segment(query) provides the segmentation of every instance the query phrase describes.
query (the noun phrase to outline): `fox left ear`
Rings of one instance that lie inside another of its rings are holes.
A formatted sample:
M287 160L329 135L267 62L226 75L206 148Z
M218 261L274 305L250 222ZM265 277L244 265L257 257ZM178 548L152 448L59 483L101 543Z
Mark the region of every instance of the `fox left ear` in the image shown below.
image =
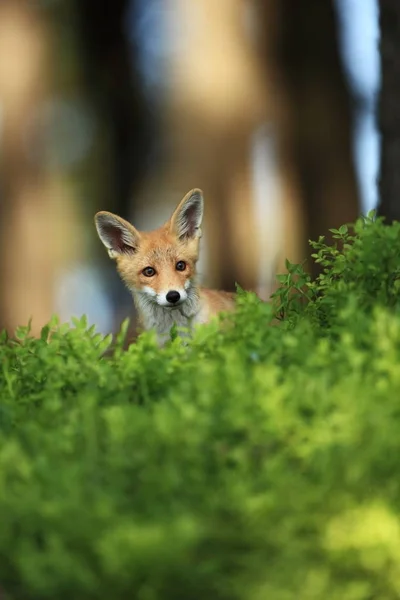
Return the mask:
M115 259L117 256L133 254L137 249L140 241L140 234L131 224L120 217L106 211L100 211L95 216L95 226L100 239L108 251L110 258Z
M202 190L198 189L193 189L185 195L173 214L171 218L171 228L180 240L197 238L201 238L201 227L203 216L204 203Z

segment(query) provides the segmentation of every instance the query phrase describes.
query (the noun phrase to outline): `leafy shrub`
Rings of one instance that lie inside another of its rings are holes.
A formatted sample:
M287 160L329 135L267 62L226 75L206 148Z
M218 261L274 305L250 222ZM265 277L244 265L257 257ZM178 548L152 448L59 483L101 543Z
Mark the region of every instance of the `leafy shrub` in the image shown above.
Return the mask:
M351 233L345 226L334 232L342 248L325 246L322 239L312 245L324 271L312 282L299 265L289 265L271 304L261 303L253 294L239 293L237 312L219 327L215 323L199 328L187 347L177 338L161 351L149 332L123 352L124 325L110 357L104 354L111 340L95 334L83 317L73 328L53 322L43 330L41 339L31 339L28 328L19 328L16 342L1 336L0 355L0 585L9 600L127 598L142 600L265 600L370 600L394 600L400 596L400 304L399 287L400 225L386 226L370 217L359 220Z

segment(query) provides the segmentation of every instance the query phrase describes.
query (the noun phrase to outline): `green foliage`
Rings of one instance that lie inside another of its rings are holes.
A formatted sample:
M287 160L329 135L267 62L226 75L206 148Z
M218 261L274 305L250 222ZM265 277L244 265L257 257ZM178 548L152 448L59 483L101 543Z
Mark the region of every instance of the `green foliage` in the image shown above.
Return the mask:
M326 247L322 239L312 245L323 272L312 282L301 266L288 263L288 274L280 276L280 286L270 304L260 302L255 295L239 290L236 315L200 328L187 345L174 332L166 348L159 350L150 332L124 352L125 323L110 353L111 339L97 335L84 318L70 326L51 322L38 340L29 337L29 328L20 327L14 342L1 335L0 354L0 586L9 600L51 599L226 600L372 600L394 600L400 597L400 308L399 283L400 225L386 226L371 216L360 220L351 232L345 227L332 231L340 247Z

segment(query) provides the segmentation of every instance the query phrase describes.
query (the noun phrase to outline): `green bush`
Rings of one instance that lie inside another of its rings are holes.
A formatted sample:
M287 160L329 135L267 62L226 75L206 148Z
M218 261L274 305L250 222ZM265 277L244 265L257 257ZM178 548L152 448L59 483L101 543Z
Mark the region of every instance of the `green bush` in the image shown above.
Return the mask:
M111 341L95 334L83 318L74 328L53 323L43 330L41 339L31 339L28 328L19 328L17 342L2 336L0 350L0 586L8 600L52 599L225 600L394 600L400 598L400 225L386 226L370 217L360 219L351 235L345 226L334 232L342 248L326 247L321 239L312 246L324 271L313 283L299 265L289 265L271 304L261 303L254 295L239 292L237 313L222 324L200 327L187 347L177 338L161 351L149 333L123 352L124 326L111 354L104 355Z

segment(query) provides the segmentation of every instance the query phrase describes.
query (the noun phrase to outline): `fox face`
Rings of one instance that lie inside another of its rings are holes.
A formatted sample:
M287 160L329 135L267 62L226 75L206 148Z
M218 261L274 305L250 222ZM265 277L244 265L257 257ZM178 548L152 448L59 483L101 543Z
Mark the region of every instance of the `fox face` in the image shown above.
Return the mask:
M179 308L193 303L197 295L196 278L196 265L199 253L199 243L201 236L201 226L203 215L203 196L201 190L193 189L182 199L169 221L158 229L148 232L139 232L133 225L116 215L103 211L96 214L95 223L99 237L107 249L110 257L116 261L117 269L123 281L139 300L143 304L154 304L167 309Z

